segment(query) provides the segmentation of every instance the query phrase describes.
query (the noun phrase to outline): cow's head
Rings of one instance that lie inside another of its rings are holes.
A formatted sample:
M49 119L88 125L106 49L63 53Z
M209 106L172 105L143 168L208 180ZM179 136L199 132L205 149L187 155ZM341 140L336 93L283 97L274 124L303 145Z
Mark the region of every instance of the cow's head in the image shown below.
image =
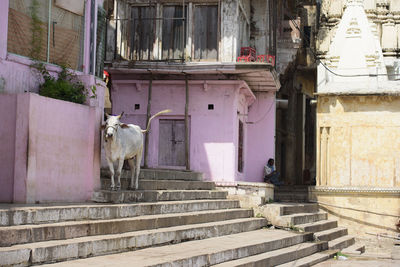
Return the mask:
M111 139L115 136L118 129L128 127L126 124L120 122L120 118L121 118L124 112L120 113L122 114L116 116L110 115L106 113L105 114L107 118L106 122L105 123L101 128L104 130L104 135L107 142L107 139Z

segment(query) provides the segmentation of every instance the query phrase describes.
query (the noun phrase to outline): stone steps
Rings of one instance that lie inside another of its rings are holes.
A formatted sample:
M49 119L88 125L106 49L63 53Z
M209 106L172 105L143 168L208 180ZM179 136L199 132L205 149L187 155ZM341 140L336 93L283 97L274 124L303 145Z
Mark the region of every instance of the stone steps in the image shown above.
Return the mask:
M175 180L198 181L203 181L203 174L199 172L175 170L159 169L147 169L141 168L139 175L139 179L154 180ZM129 170L123 169L121 173L121 179L131 179L131 171ZM101 169L101 177L110 178L110 173L108 169Z
M359 255L365 252L365 247L364 245L355 243L355 244L352 245L342 250L343 253L349 255Z
M201 181L195 181L173 180L149 180L139 179L139 190L215 190L215 185L213 182ZM101 188L105 189L109 189L111 185L111 179L103 178L101 180ZM123 178L121 181L121 190L127 190L131 179Z
M0 226L5 226L29 224L36 224L68 221L85 220L108 219L123 218L144 215L152 215L166 213L180 213L188 211L196 211L226 209L239 208L239 202L234 200L218 199L212 200L207 199L203 200L170 201L147 203L116 204L112 205L106 204L87 203L67 204L18 205L0 204Z
M323 220L319 221L310 223L300 224L296 225L296 227L305 232L319 232L330 229L335 228L339 225L338 224L336 220Z
M251 264L271 262L280 264L322 251L328 247L328 242L305 243L313 240L313 233L301 233L288 231L263 229L267 224L267 220L263 218L254 218L253 210L240 208L238 200L227 200L227 191L215 190L214 183L198 181L203 175L182 171L144 170L140 182L141 190L130 191L124 190L119 191L101 190L93 194L93 199L101 203L89 203L34 205L0 205L0 265L19 266L46 264L56 264L50 266L86 266L95 265L124 266L128 265L141 266L207 266L240 260L247 261ZM303 222L302 216L312 222L314 217L323 217L324 213L317 211L315 204L305 204L301 207L293 206L276 207L279 217L290 218L293 224ZM110 179L102 178L102 188L109 186ZM128 184L128 178L122 178L122 189ZM298 214L302 209L309 213ZM130 175L125 170L125 177ZM245 257L256 257L256 261L250 258Z
M341 250L355 244L355 240L353 236L350 236L346 235L330 241L328 243L329 249L337 249Z
M308 203L300 203L302 204L290 205L283 205L283 207L281 207L281 215L289 215L297 213L314 213L319 211L319 209L318 204Z
M274 203L268 204L268 210L272 211L271 212L271 216L273 214L277 216L289 215L297 213L314 213L319 211L319 209L318 204L306 203L293 203L287 202L289 203Z
M338 251L339 250L327 250L325 251L316 253L296 260L292 261L276 266L277 267L292 267L296 266L297 267L308 267L327 260L333 257Z
M5 248L0 248L0 263L7 265L17 265L40 264L71 260L80 258L84 258L116 253L143 248L200 239L210 238L256 230L266 226L266 220L262 218L243 218L241 219L236 219L198 224L184 225L147 230L114 234L93 236L87 236L78 238L62 240L41 242L13 246Z
M94 192L92 198L93 202L108 203L122 203L143 202L172 201L187 200L204 199L226 199L228 193L226 191L212 190L145 190L125 191L123 190L119 191L99 190L101 191Z
M303 243L292 246L270 251L252 256L232 261L226 262L221 264L213 265L216 267L224 267L239 266L243 267L248 266L275 266L299 259L327 249L327 242L318 242L316 243Z
M284 185L282 186L275 187L274 193L274 197L275 201L280 202L293 202L295 203L308 202L308 187L306 186L297 185L297 186Z
M0 228L0 247L9 246L20 244L45 241L67 239L88 236L122 233L126 232L144 230L154 229L158 228L218 221L231 220L229 219L252 217L253 211L249 209L229 209L227 210L217 210L167 214L149 215L140 216L128 218L122 218L106 220L73 221L53 223L49 224L31 225L8 226Z
M326 241L330 241L346 235L348 234L347 228L339 227L335 227L337 228L334 228L318 232L314 234L315 239L317 240Z
M98 265L103 262L110 262L110 266L129 266L133 264L135 267L146 266L157 266L161 267L172 266L195 266L197 267L215 265L271 251L293 246L307 241L311 239L313 234L305 233L295 233L286 231L261 229L253 231L206 239L187 242L173 245L148 248L140 250L118 254L118 256L110 255L84 259L50 265L48 265L53 267L62 266L93 266ZM280 257L285 258L284 254Z
M288 227L300 224L302 224L319 221L328 219L327 218L327 213L322 211L318 211L320 212L310 213L297 213L289 215L286 215L280 216L280 225L278 226Z
M308 197L308 193L302 193L280 192L274 191L274 200L280 202L307 202L309 201Z
M314 233L315 240L328 242L328 248L331 250L341 250L350 246L354 245L355 241L353 237L347 235L348 233L347 228L339 227L337 221L327 219L327 212L315 212L315 204L293 203L275 203L273 204L268 204L264 210L267 219L277 226L288 228L295 230ZM361 245L352 250L362 251L365 247ZM282 215L287 213L292 213L288 215Z

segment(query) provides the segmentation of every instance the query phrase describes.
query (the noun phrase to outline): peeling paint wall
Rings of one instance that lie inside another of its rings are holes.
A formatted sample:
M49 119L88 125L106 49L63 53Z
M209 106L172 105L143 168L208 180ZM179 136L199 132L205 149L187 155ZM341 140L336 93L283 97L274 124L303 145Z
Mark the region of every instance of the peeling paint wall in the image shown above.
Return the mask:
M386 231L396 233L395 226L400 210L400 96L388 96L381 95L359 96L322 96L318 98L317 117L317 185L310 193L310 199L318 202L328 212L331 219L338 219L341 226L349 227L350 234L364 235L368 232L375 233Z
M252 7L252 33L251 31L252 44L256 49L259 54L267 54L269 41L269 38L271 38L271 34L269 32L269 22L268 13L269 15L268 6L268 1L255 1L251 1Z
M237 42L239 30L239 24L233 22L237 22L239 11L239 5L238 0L226 0L221 3L222 16L221 14L221 34L220 61L225 62L232 62L236 61L237 53L236 55L237 49Z
M400 187L400 97L396 96L337 96L335 97L321 97L318 102L317 144L319 148L317 185L328 186L395 187Z

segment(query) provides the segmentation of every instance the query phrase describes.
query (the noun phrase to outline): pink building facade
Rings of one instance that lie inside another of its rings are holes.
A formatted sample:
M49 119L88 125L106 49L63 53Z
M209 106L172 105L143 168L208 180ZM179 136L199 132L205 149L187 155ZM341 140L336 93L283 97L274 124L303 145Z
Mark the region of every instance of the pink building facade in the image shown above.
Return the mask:
M110 74L112 86L110 92L113 114L124 113L123 121L145 127L146 120L153 114L167 108L173 111L153 121L145 150L143 163L145 167L154 168L185 169L204 173L204 179L213 181L222 185L235 185L238 181L263 182L263 168L269 158L275 158L275 135L276 93L280 87L279 79L274 67L276 55L276 39L273 34L267 34L266 29L273 30L272 11L267 1L257 0L233 1L229 0L201 1L197 0L144 2L139 0L124 1L116 0L105 8L110 15L107 26L107 34L105 68Z
M189 169L204 173L204 179L216 182L221 185L235 185L238 181L263 182L263 167L268 159L274 157L275 119L275 93L278 88L274 86L270 90L254 91L248 86L249 78L230 80L215 79L215 73L211 64L207 74L190 74L188 80L188 89ZM154 114L161 110L171 108L172 112L159 117L152 121L148 144L147 168L187 169L185 151L185 121L186 87L184 76L177 73L171 68L166 75L154 70L153 75L159 79L151 81L150 114ZM139 125L145 128L150 88L150 80L130 79L132 77L141 77L135 73L140 70L129 70L131 74L124 72L117 68L108 68L112 78L111 98L113 115L125 112L122 121ZM254 69L251 64L241 65L247 74L258 74L261 69ZM262 69L265 80L271 78L271 66L263 65ZM238 74L243 72L234 64L230 64L230 69L225 72ZM197 66L191 66L192 71Z
M95 31L91 31L90 23L96 27L97 19L90 14L92 9L96 10L101 1L86 1L85 12L79 16L84 18L82 29L84 33L81 47L77 50L81 51L82 65L72 70L80 81L88 88L96 88L96 97L87 99L86 105L76 104L44 97L37 95L40 82L31 66L34 62L28 56L9 52L14 48L9 45L15 33L9 30L11 19L8 15L20 11L12 8L12 0L0 1L0 139L3 143L0 147L0 202L29 203L56 202L63 201L72 202L90 200L93 191L99 189L100 169L100 153L101 149L99 128L103 117L105 83L94 75L95 56L96 52L89 48L95 39L93 35ZM56 65L44 62L47 69L55 77L61 69ZM29 17L24 16L25 21L29 21Z

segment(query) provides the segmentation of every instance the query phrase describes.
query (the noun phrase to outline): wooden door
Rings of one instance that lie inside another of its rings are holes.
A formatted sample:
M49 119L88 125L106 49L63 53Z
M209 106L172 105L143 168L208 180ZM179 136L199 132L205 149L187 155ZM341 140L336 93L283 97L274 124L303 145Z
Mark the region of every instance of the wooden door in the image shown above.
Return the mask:
M159 120L159 147L158 164L161 166L185 166L185 127L184 120Z

